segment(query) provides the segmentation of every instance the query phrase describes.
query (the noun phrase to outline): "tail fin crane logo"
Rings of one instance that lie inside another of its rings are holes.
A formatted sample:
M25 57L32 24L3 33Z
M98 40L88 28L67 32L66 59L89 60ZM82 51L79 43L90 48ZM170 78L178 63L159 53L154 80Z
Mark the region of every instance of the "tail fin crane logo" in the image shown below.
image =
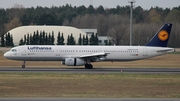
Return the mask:
M167 31L163 30L159 32L158 37L161 41L166 41L168 39L169 35Z

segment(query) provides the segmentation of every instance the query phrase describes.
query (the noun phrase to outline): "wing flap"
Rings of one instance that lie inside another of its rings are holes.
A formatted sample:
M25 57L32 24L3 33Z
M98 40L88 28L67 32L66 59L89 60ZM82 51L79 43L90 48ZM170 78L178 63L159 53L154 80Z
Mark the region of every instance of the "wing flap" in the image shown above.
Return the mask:
M111 53L93 53L95 54L82 55L81 54L80 58L86 58L97 57L106 56Z

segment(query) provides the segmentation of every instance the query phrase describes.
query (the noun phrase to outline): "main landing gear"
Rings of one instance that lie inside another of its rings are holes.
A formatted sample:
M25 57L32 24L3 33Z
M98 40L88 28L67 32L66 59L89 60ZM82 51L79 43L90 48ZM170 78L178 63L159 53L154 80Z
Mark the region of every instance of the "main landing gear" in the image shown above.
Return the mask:
M88 69L93 69L93 65L89 64L91 63L90 60L85 60L85 68Z
M88 69L93 69L93 65L89 64L85 64L85 68Z
M25 68L25 61L23 61L22 68Z

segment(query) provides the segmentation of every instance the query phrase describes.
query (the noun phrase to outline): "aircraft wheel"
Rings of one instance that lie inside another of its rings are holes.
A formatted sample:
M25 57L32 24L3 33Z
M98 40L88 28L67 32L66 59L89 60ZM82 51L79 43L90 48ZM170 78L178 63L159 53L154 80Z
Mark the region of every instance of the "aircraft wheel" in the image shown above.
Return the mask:
M88 69L88 64L85 64L85 68Z
M22 65L22 68L25 68L25 65Z
M89 64L89 69L93 69L93 65Z
M90 64L85 64L85 68L88 69L92 69L94 67Z

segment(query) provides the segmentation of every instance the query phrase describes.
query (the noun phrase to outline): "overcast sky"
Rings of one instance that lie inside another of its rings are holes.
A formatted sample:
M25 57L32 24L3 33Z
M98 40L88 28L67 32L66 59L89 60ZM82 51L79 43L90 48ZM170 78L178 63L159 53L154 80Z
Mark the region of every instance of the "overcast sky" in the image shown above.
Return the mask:
M60 6L68 4L72 4L70 5L75 6L85 5L87 7L92 3L89 1L93 1L93 6L95 7L99 7L97 6L101 5L106 8L114 8L118 5L122 6L131 5L127 2L131 0L0 0L0 8L10 8L14 6L15 4L19 4L22 5L27 8L28 7L35 7L40 6L45 7L51 7L52 5L56 6ZM137 8L137 6L140 6L145 9L150 9L152 7L156 7L156 6L165 8L169 8L178 7L180 4L180 0L134 0L137 2L134 4Z

